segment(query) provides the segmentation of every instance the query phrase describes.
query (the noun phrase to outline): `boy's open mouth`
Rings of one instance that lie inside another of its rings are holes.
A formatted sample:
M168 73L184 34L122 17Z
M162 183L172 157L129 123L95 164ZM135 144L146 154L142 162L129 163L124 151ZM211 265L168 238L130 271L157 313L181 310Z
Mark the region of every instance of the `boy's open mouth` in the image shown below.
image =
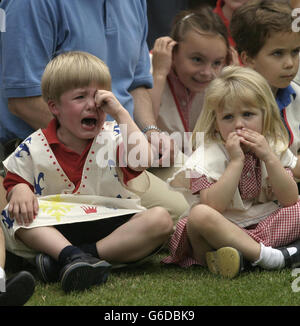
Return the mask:
M85 118L81 120L82 125L84 125L89 127L93 127L97 124L97 120L94 118Z

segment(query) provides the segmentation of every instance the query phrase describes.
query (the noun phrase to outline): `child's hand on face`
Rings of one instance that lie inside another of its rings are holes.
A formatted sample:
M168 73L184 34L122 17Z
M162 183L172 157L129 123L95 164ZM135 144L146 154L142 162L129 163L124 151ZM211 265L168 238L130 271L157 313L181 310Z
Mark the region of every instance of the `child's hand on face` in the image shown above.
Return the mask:
M115 119L122 110L124 109L112 92L105 90L99 90L96 92L95 99L96 105L98 109L102 110L106 113L110 115Z
M241 136L236 132L232 132L228 135L225 146L228 152L231 159L232 160L239 160L244 161L244 153L241 147Z
M267 141L263 135L255 131L245 128L242 129L238 131L238 133L241 137L241 143L243 144L261 160L265 162L274 155Z

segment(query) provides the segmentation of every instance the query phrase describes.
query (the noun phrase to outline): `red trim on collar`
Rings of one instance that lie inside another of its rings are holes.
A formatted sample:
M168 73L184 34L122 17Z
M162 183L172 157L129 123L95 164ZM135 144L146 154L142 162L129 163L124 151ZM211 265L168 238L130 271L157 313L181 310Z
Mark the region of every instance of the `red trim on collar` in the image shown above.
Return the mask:
M57 137L57 134L58 122L56 118L53 118L45 129L42 129L42 131L46 138L50 146L51 143L52 144L60 143Z
M289 146L291 146L292 142L293 144L294 138L293 133L291 128L288 122L288 120L286 116L286 108L285 108L282 110L284 123L286 127L288 130L290 137Z
M178 99L176 95L176 93L172 84L170 81L169 77L167 77L167 81L169 86L175 102L177 110L179 114L183 125L186 132L190 131L189 130L188 125L187 127L186 122L181 111L180 106Z

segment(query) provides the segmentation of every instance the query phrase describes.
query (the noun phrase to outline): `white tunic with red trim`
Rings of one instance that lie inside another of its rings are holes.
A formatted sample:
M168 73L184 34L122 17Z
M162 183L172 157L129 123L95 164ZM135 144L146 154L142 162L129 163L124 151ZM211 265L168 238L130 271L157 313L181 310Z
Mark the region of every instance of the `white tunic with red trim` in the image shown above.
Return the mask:
M181 149L186 155L190 155L190 144L189 142L193 129L201 111L204 97L204 93L198 93L194 96L192 101L189 105L188 110L188 122L184 117L182 109L182 105L176 96L176 90L172 88L172 84L167 80L162 96L160 108L159 115L157 119L157 126L163 131L167 132L171 135L176 132L177 134L179 133L181 137L179 139L177 144L179 149ZM176 136L174 139L178 139Z
M239 184L229 209L223 215L230 220L244 229L255 241L264 243L267 246L271 246L275 247L285 245L300 237L300 202L298 201L295 205L283 208L272 201L273 197L268 185L266 169L264 163L259 161L253 154L246 154L244 167L241 176ZM169 180L170 185L182 191L186 196L191 206L198 204L200 201L198 192L210 186L219 179L224 172L228 162L228 155L223 145L219 144L213 144L205 149L202 164L199 158L199 153L195 152L187 163L185 167ZM193 257L187 234L186 225L188 218L184 217L176 224L176 230L171 239L169 245L171 255L164 259L163 262L168 263L176 263L183 267L189 266L193 264L200 264ZM289 169L294 167L297 161L296 157L288 150L281 156L281 161L284 166Z
M176 95L176 89L172 87L171 82L167 80L167 82L163 92L161 102L159 114L157 121L157 125L161 130L166 131L170 134L174 132L174 131L178 131L182 133L192 131L198 118L202 108L204 96L204 92L202 93L197 93L193 98L191 105L189 109L189 118L187 122L184 118L182 111L182 106L188 103L180 103Z
M181 143L177 144L179 149L180 149L189 155L190 150L188 142L202 108L205 91L201 92L188 94L188 91L178 78L173 70L171 70L167 78L165 86L162 95L159 112L157 120L157 125L162 131L166 132L170 135L176 132L181 134ZM150 60L152 63L152 53L150 53ZM186 133L186 140L184 142L184 133ZM151 73L153 72L153 68L151 66ZM180 92L181 98L179 95Z
M75 186L61 168L42 131L38 130L26 139L3 163L7 170L20 176L33 186L39 202L39 213L28 228L89 221L139 212L146 209L140 205L140 198L129 189L142 193L147 190L149 183L146 171L129 182L127 188L120 180L120 172L117 166L116 150L122 139L118 125L114 122L106 122L102 131L93 141L85 162L79 187L74 194ZM15 252L25 250L20 241L14 239L14 234L21 226L9 218L7 207L2 212L2 225L8 245L7 249Z

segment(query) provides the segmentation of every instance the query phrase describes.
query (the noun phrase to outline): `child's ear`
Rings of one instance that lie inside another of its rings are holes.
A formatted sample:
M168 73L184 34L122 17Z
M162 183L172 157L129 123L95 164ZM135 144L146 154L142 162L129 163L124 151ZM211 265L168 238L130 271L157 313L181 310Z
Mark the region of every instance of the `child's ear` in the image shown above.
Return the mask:
M48 107L51 113L55 116L57 116L59 112L59 110L57 106L57 102L54 100L49 100L48 103Z
M246 51L242 51L240 55L241 60L244 66L248 67L253 68L254 63L254 59L248 55Z

